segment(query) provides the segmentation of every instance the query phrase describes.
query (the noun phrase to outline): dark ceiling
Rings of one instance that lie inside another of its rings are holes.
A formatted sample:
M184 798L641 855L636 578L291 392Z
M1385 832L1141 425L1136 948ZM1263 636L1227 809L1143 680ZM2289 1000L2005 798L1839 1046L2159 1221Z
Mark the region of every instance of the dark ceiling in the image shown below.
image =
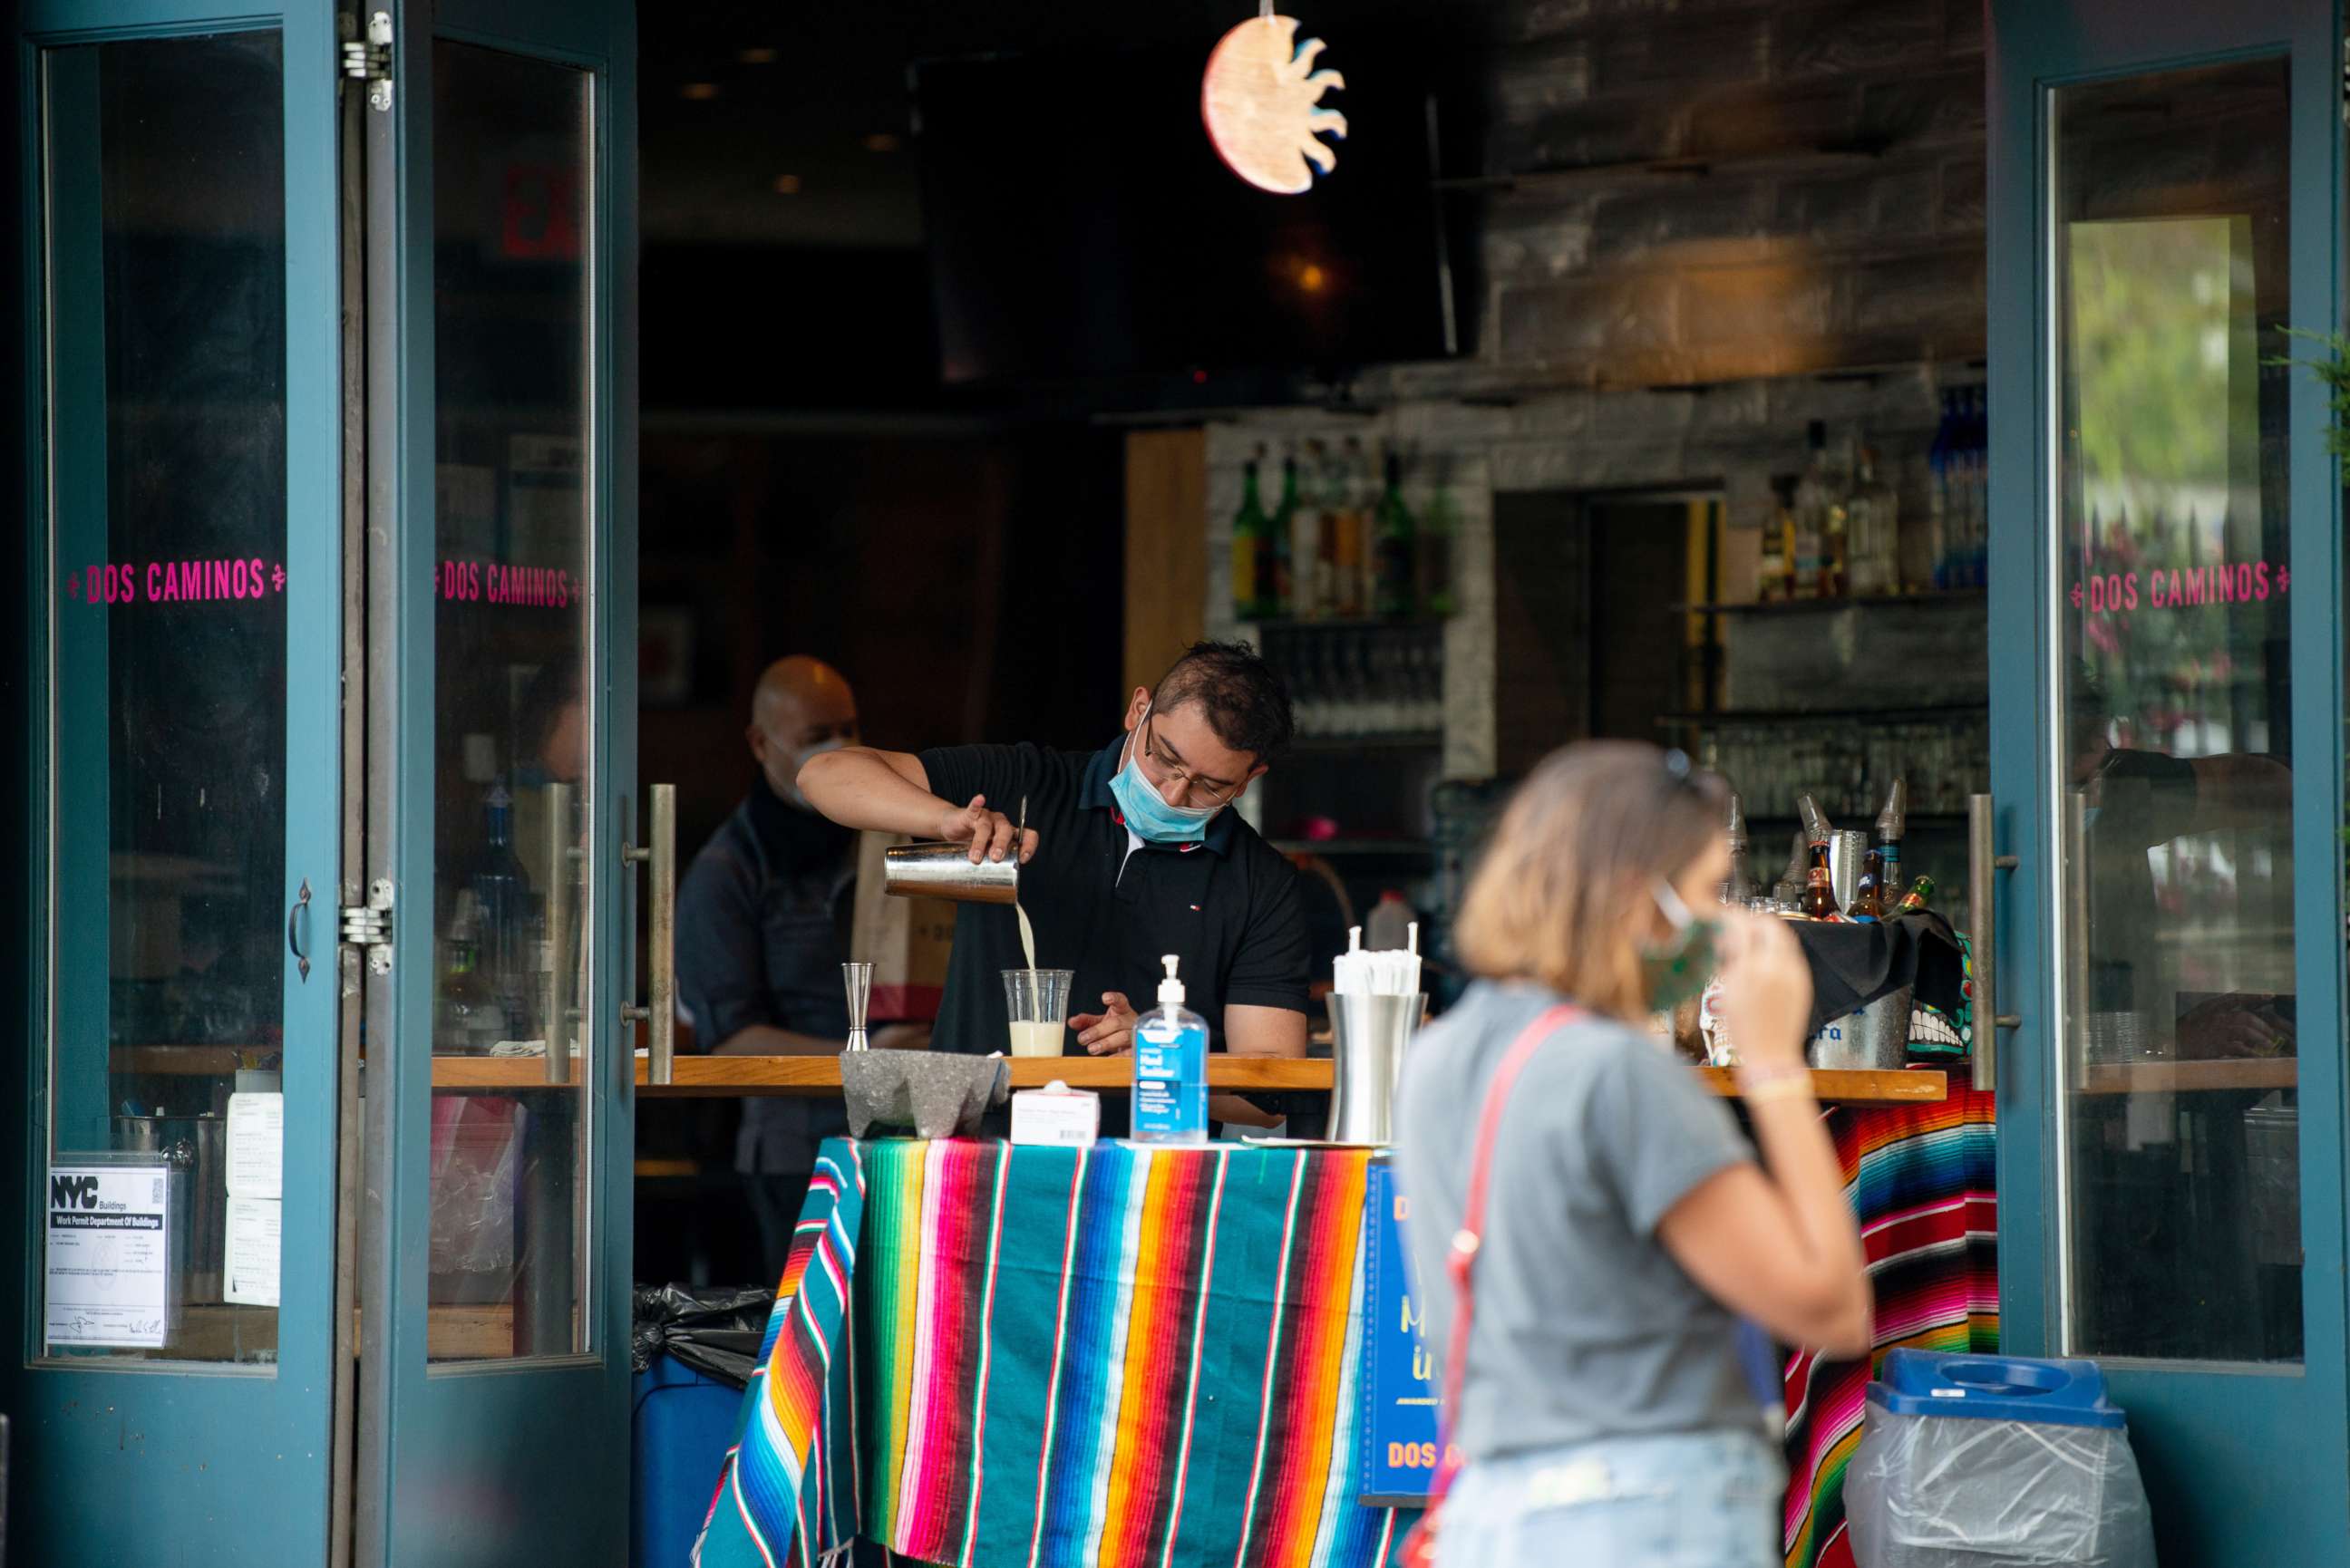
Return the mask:
M649 244L715 244L861 249L919 246L921 235L916 152L907 88L909 63L927 58L1041 48L1072 52L1182 40L1197 41L1201 62L1222 32L1254 11L1251 0L907 0L689 1L639 6L642 223ZM1409 15L1447 29L1492 10L1480 0L1326 0L1284 5L1341 38L1348 19ZM785 176L796 182L790 194L776 189Z

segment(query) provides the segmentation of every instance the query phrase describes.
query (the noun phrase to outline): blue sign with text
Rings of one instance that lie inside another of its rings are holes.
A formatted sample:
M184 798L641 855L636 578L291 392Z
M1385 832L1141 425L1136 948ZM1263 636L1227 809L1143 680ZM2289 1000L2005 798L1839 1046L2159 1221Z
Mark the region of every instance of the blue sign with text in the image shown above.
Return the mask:
M1439 1439L1438 1373L1420 1334L1420 1313L1405 1264L1400 1228L1409 1208L1387 1161L1372 1162L1366 1192L1367 1262L1365 1298L1367 1314L1358 1377L1363 1442L1358 1501L1365 1506L1418 1507L1425 1502L1436 1474Z

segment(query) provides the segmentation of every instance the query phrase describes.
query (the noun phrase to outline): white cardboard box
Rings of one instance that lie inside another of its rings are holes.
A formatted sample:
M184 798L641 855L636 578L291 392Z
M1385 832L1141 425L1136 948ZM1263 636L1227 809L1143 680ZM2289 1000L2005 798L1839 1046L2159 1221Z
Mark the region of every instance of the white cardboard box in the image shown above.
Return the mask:
M1098 1137L1100 1097L1092 1091L1070 1088L1057 1079L1042 1089L1019 1090L1012 1095L1011 1139L1014 1144L1084 1147L1092 1146Z

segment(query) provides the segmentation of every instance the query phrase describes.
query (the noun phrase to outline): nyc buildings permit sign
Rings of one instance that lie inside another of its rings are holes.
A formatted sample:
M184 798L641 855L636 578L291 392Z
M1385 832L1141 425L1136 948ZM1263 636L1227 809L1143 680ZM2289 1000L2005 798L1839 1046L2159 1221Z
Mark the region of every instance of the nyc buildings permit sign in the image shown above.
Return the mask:
M1408 1211L1388 1163L1376 1159L1370 1167L1366 1194L1367 1271L1362 1357L1357 1378L1363 1442L1357 1500L1364 1506L1417 1508L1424 1505L1436 1474L1439 1439L1437 1367L1420 1335L1420 1307L1406 1271L1400 1230Z
M58 1164L48 1170L46 1240L46 1343L52 1349L62 1346L158 1348L168 1344L174 1282L172 1249L174 1173L167 1162L127 1163L100 1157L86 1164Z

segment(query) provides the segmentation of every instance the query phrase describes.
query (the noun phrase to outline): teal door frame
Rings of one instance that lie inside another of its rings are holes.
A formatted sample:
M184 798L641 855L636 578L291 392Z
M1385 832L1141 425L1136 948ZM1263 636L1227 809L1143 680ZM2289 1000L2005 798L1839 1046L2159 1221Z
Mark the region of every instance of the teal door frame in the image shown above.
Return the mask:
M1991 770L2000 850L2020 857L1998 892L2000 1008L2022 1017L2000 1055L2000 1182L2002 1343L2018 1355L2059 1355L2058 1051L2054 929L2061 867L2051 789L2062 742L2052 697L2056 573L2051 451L2051 89L2061 85L2255 57L2290 57L2290 320L2303 329L2334 330L2341 322L2343 24L2335 0L2244 0L2224 6L2187 0L1991 0L1989 79ZM2315 378L2295 371L2289 397L2293 842L2299 876L2293 897L2297 992L2303 1365L2291 1370L2120 1362L2108 1367L2147 1479L2167 1562L2328 1563L2350 1558L2350 1370L2345 1368L2343 813L2343 574L2339 479L2323 441L2329 413Z
M331 7L191 0L19 0L6 82L11 195L22 241L11 261L16 440L10 457L20 501L23 638L12 649L12 720L21 762L6 785L22 824L8 928L16 1041L6 1071L17 1090L12 1158L0 1159L0 1210L20 1214L19 1282L0 1294L1 1398L11 1419L11 1554L26 1562L327 1561L332 1461L338 1066L332 964L306 982L289 963L284 982L282 1287L276 1365L44 1358L40 1327L47 1126L52 1110L88 1124L108 1108L50 1083L49 1042L105 1042L105 994L70 981L52 993L48 950L92 937L55 929L49 876L104 874L103 758L52 753L48 711L67 685L85 686L104 646L57 613L67 563L53 549L49 475L57 476L57 538L104 538L103 382L97 265L62 266L45 309L44 152L95 169L91 148L43 148L40 53L50 47L258 29L280 34L283 65L286 453L286 609L287 647L338 648L342 589L336 138L336 45ZM301 883L332 890L338 864L338 759L333 747L288 744L284 761L286 909ZM287 735L333 735L338 714L338 661L287 658L285 697ZM96 234L67 202L48 214L59 244L86 251ZM59 333L54 382L45 373L46 334ZM50 418L68 431L71 450L50 450ZM326 939L330 921L314 919L313 941Z
M631 0L384 0L395 18L392 111L369 114L371 517L387 519L387 569L370 588L371 687L390 722L375 733L390 765L370 780L370 873L395 882L404 934L389 983L369 998L369 1195L360 1254L362 1298L384 1306L361 1358L356 1561L361 1564L500 1565L521 1560L619 1564L626 1560L629 1520L633 1058L618 1017L629 981L631 883L619 873L619 845L635 792L637 554L635 34ZM436 36L581 68L593 74L594 171L589 267L595 347L591 370L595 659L585 691L594 704L597 794L587 838L592 907L608 911L597 936L592 996L583 999L595 1146L587 1355L428 1366L428 1277L433 1000L435 632L435 409L433 48Z

